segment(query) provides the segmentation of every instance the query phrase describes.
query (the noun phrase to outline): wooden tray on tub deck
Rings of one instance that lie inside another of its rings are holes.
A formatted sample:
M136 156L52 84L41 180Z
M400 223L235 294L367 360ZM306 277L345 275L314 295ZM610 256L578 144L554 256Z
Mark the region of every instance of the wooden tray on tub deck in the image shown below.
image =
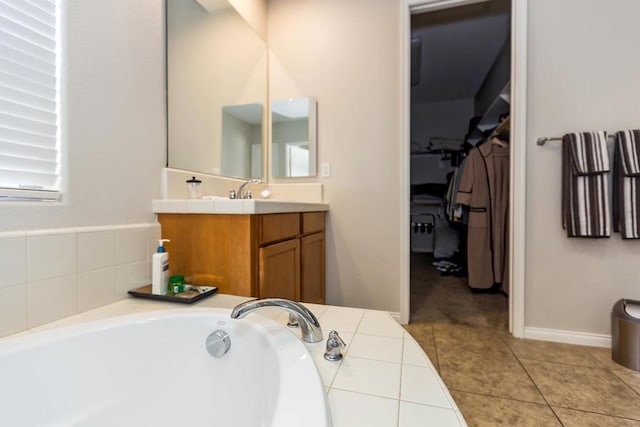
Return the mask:
M198 286L187 284L185 284L185 292L173 295L172 293L164 295L151 293L152 285L149 284L139 288L133 289L127 292L132 296L141 298L186 304L190 304L211 296L218 292L218 288L213 286Z

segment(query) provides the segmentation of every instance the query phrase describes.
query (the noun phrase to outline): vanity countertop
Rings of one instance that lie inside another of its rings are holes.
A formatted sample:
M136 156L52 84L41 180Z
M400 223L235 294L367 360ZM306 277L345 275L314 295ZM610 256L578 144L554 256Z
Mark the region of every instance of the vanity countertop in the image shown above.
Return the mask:
M329 211L329 204L266 199L230 199L219 197L210 199L171 199L153 200L152 205L152 209L154 213L210 214L263 214L297 212Z
M392 317L388 312L325 305L305 304L317 316L325 336L324 342L306 345L316 364L326 391L334 427L379 427L466 426L464 419L445 385L432 364L418 344ZM186 308L181 304L129 298L109 305L66 318L23 332L28 333L116 316L157 310ZM331 330L336 330L347 344L343 359L338 362L328 362L323 357L326 337ZM190 306L230 308L251 298L218 294ZM284 324L288 321L288 313L276 308L262 309L253 315L262 315ZM291 330L298 335L299 330Z

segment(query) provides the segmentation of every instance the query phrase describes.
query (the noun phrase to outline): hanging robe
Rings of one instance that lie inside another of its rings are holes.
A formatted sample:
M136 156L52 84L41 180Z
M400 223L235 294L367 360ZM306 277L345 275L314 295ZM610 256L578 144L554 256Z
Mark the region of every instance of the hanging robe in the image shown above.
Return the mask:
M471 150L466 160L456 197L456 203L469 206L467 250L469 286L478 289L489 289L496 283L501 284L504 292L509 293L507 252L509 197L509 147L486 142Z

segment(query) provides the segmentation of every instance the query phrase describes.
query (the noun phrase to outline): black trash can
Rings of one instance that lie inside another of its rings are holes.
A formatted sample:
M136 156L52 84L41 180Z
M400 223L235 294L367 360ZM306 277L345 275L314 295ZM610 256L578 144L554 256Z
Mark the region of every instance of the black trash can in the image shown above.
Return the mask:
M617 363L628 368L636 371L640 371L640 301L625 299L620 299L614 305L612 311L612 359Z

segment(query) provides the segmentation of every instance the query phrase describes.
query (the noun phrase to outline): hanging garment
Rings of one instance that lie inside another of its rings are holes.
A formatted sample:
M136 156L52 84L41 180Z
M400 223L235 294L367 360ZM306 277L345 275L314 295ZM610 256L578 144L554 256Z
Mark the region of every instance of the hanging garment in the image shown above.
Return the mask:
M568 237L590 237L594 238L610 236L610 214L608 202L608 186L605 175L610 171L606 134L602 132L571 133L563 136L562 143L562 223L567 232Z
M616 132L616 140L614 152L613 195L613 213L614 231L621 233L623 239L640 239L640 209L638 205L640 201L640 130Z
M485 289L491 288L496 283L502 284L503 291L508 293L508 267L506 246L508 241L509 173L509 147L486 142L471 150L465 162L456 196L457 203L469 206L467 249L469 284L472 288Z
M461 206L455 201L460 179L466 158L460 164L458 167L454 168L453 174L449 182L449 184L445 198L446 217L449 222L462 222L463 220L462 216L463 212Z

